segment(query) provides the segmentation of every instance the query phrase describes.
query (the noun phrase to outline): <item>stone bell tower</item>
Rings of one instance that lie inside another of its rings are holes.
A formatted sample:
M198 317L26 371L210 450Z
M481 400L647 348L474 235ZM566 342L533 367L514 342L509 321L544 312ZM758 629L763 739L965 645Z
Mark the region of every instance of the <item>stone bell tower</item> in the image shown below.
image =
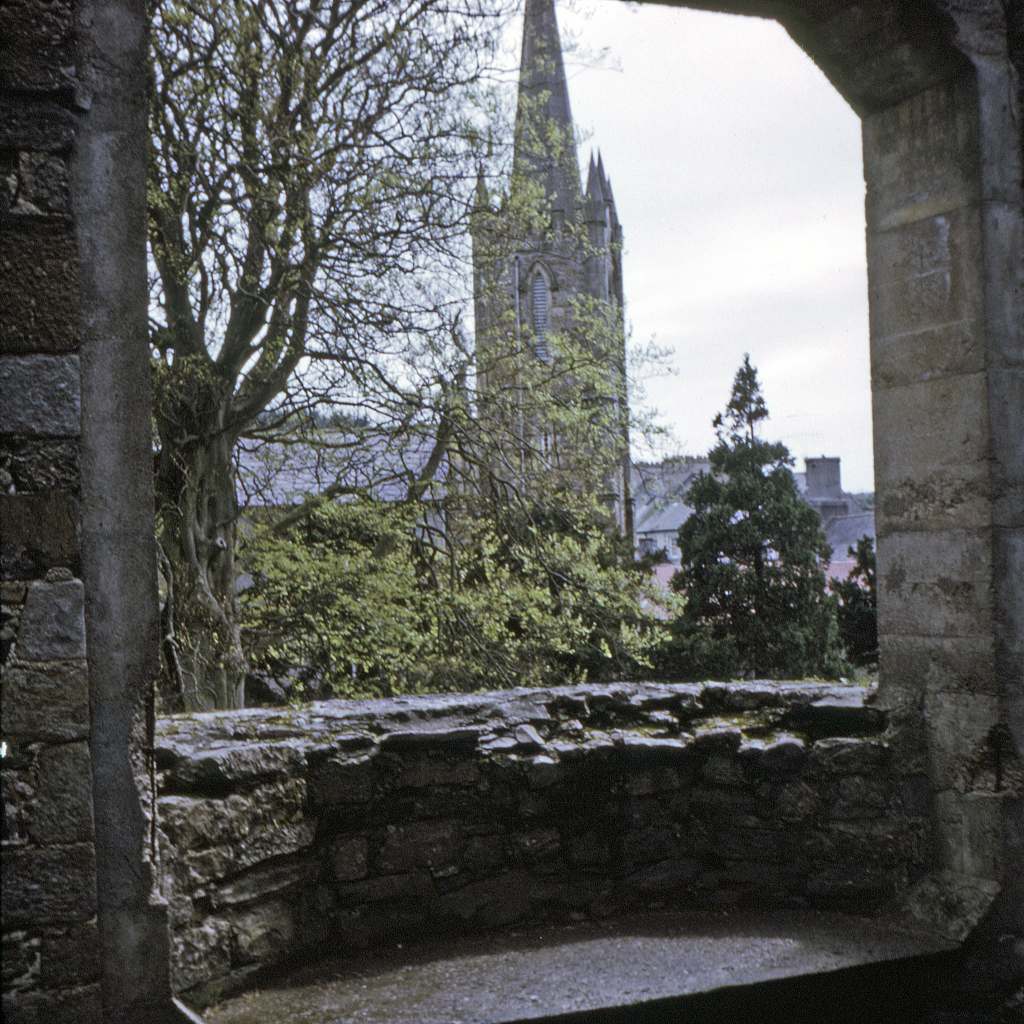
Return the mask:
M495 210L481 175L478 184L473 228L476 336L481 403L485 405L505 383L489 365L487 357L501 337L531 352L536 359L557 367L559 334L581 328L583 307L603 325L591 340L607 373L598 400L607 404L612 428L590 461L602 464L602 498L613 514L618 531L632 544L632 505L629 488L628 419L621 251L623 237L610 181L600 156L591 156L585 192L581 185L575 136L554 0L526 0L511 180L507 196ZM545 424L537 423L537 447L559 464L587 459L584 453L564 450L572 443Z

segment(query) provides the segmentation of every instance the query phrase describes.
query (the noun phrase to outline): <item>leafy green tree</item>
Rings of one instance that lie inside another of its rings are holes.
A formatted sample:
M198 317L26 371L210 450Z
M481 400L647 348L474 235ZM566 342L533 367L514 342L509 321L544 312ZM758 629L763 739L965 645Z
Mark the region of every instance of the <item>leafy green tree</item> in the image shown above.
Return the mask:
M769 416L755 370L747 355L737 373L726 409L713 420L718 440L709 455L711 473L699 475L689 490L688 501L695 511L678 532L683 561L672 585L685 601L682 614L672 623L666 669L691 677L738 677L749 675L783 678L838 675L844 668L833 598L827 594L823 567L830 554L816 513L800 498L790 467L793 461L784 444L760 440L757 427Z
M855 547L848 547L848 554L854 558L854 565L845 580L831 579L830 584L838 602L838 622L840 635L850 661L857 666L878 665L876 558L873 540L865 535L858 540Z
M489 114L487 81L508 9L504 0L370 0L356 4L345 0L172 0L152 7L152 75L148 204L157 464L156 483L165 601L165 706L205 707L241 705L245 664L235 591L237 508L234 465L239 439L293 433L302 413L326 403L366 420L380 437L404 438L416 432L442 439L452 386L468 362L457 328L464 298L451 283L463 274L481 124Z
M646 666L657 637L657 624L645 611L643 601L652 597L646 576L632 565L608 529L607 516L589 499L571 493L552 496L545 510L535 505L528 513L506 504L499 519L475 498L450 502L443 515L427 513L424 503L327 502L282 532L264 524L248 532L239 557L254 581L241 597L244 632L253 666L272 675L316 679L333 695L361 697L441 690L467 690L628 676Z

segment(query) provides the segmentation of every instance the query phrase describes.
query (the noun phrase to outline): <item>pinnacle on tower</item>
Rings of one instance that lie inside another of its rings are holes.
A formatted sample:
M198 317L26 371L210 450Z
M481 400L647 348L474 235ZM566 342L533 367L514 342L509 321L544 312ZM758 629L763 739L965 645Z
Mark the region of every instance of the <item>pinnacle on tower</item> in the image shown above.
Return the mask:
M533 181L543 186L552 210L560 210L566 218L572 218L581 192L574 128L558 28L553 0L526 0L516 120L513 179Z
M601 175L598 170L598 166L592 151L589 164L586 189L586 195L590 200L603 202L606 198Z

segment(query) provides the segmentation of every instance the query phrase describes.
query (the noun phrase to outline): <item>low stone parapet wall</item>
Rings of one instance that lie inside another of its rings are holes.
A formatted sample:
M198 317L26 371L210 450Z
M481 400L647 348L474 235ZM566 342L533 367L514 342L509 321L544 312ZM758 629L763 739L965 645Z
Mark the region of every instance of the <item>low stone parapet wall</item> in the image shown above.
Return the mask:
M606 915L644 907L821 906L868 910L900 892L926 869L928 829L924 806L892 770L883 714L871 705L870 691L816 684L699 685L621 684L359 702L327 701L297 709L267 709L171 717L158 723L161 844L173 925L175 986L201 1004L244 984L253 973L310 950L353 951L428 933L493 928L519 922Z

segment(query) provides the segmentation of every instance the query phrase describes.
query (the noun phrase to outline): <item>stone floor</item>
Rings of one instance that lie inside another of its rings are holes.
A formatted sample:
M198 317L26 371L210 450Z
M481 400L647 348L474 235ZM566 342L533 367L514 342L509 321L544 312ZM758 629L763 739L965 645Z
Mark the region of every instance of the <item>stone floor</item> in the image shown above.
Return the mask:
M430 940L342 959L324 949L325 957L207 1011L207 1024L386 1024L510 1024L521 1021L769 1021L857 1021L863 1024L914 1020L924 992L939 978L945 946L939 940L884 922L833 913L728 913L646 914L602 922L513 930L491 935Z

